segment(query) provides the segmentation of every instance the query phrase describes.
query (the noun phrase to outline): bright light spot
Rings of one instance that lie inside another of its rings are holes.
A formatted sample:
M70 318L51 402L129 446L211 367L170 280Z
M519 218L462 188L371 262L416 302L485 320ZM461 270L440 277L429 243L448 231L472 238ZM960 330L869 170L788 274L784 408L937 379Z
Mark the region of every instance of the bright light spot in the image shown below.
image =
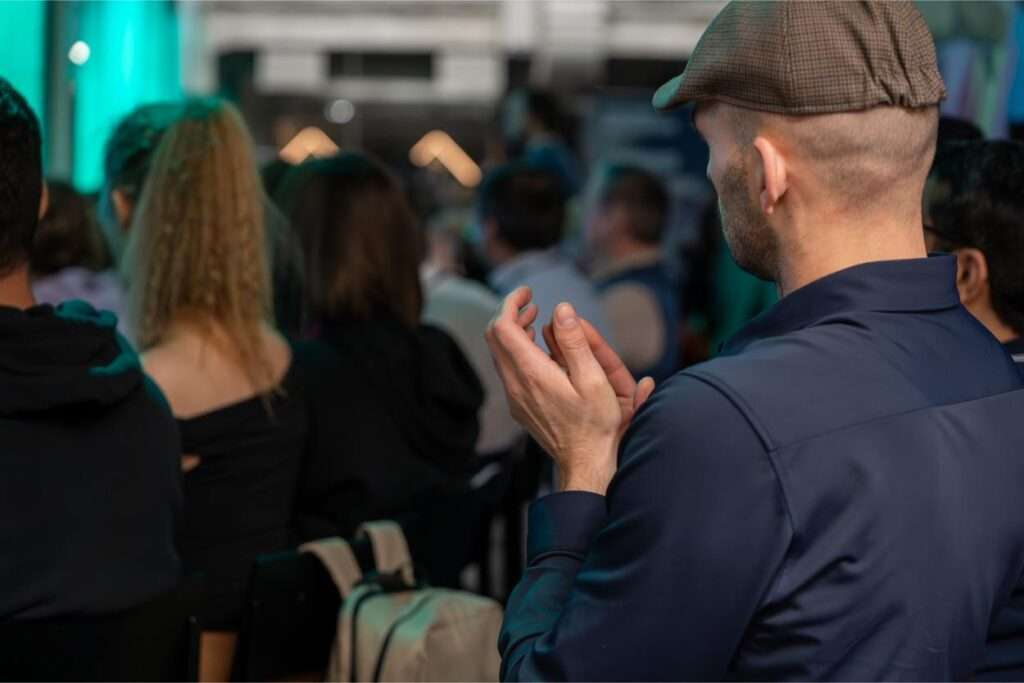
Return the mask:
M326 115L327 119L336 124L344 124L349 122L355 117L355 107L352 102L345 99L337 99L329 104L327 108Z
M302 130L280 150L279 155L282 159L292 164L298 164L310 157L322 158L331 156L337 153L339 149L332 139L320 129L315 127L307 127Z
M481 181L482 175L480 168L464 150L445 131L435 130L428 133L410 149L410 159L413 164L422 167L426 167L436 160L442 164L455 178L462 185L468 187L475 187Z
M89 59L91 55L91 50L89 45L80 39L72 44L68 52L68 59L74 64L80 66L85 64Z

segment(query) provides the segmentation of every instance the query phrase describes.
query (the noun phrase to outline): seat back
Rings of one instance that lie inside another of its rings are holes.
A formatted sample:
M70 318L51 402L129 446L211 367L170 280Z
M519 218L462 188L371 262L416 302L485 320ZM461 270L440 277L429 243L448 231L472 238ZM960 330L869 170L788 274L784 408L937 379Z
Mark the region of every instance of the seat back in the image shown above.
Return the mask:
M177 588L142 605L112 614L14 621L0 624L0 680L55 681L196 681L198 677L198 649L199 627L195 616L201 599L201 588L196 580L189 580Z
M245 606L232 669L232 679L238 681L266 681L288 679L321 680L326 670L341 601L337 588L320 561L307 554L290 551L261 557L255 561L249 587L249 598ZM360 565L373 567L372 550L366 543L355 546Z

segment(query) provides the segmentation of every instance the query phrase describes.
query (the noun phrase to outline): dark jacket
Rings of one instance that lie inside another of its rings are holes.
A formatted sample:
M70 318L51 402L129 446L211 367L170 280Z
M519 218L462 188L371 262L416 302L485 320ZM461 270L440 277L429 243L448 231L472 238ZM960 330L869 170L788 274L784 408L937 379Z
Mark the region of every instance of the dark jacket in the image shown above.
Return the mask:
M22 619L109 612L132 606L175 586L181 568L173 540L182 505L179 435L163 396L142 372L136 355L115 332L115 319L109 314L99 314L82 302L71 302L56 310L44 305L26 310L0 308L0 532L0 619Z
M473 370L454 342L442 331L424 325L413 331L394 321L379 320L367 322L329 322L323 325L319 344L307 345L307 394L310 407L310 446L296 498L295 530L300 540L352 534L360 522L395 517L417 510L461 478L473 457L483 390Z
M945 680L970 678L982 662L989 625L1005 604L1024 567L1024 457L1024 385L1007 352L958 302L955 259L942 257L864 264L835 273L791 293L732 338L721 357L678 374L661 386L635 417L620 450L619 468L605 497L577 492L556 494L535 503L531 511L528 567L508 606L501 641L505 679L636 680Z
M979 669L975 678L980 681L1017 681L1024 680L1024 573L1006 605L997 615L991 626L983 664ZM1006 343L1004 347L1016 364L1024 378L1024 338L1017 338Z

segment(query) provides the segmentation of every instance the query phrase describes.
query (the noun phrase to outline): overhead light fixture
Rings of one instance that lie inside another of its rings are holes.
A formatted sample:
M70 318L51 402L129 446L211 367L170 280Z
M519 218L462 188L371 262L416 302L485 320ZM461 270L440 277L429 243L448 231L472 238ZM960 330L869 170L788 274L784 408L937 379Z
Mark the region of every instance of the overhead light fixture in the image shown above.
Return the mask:
M339 151L337 144L321 129L312 126L303 129L292 138L279 152L280 158L293 165L301 163L310 157L320 158L332 156Z
M436 160L444 166L461 185L468 187L474 187L479 184L482 178L482 173L480 168L473 160L454 140L448 133L440 130L434 130L423 136L410 150L410 160L415 166L426 167Z
M85 41L79 40L72 44L68 52L68 59L74 64L78 66L84 65L89 59L91 55L91 48Z
M351 121L355 115L355 106L351 101L344 99L337 99L327 105L325 115L328 120L337 124L345 124Z

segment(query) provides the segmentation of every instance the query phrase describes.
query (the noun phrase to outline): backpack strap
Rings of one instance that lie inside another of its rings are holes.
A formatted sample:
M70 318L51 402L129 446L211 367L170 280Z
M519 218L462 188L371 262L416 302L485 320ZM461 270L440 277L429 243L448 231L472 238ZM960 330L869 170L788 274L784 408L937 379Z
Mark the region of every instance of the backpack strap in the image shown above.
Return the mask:
M352 591L354 587L362 578L362 571L351 548L347 542L340 538L329 538L306 543L299 546L299 551L314 554L322 563L327 570L339 591L342 599L346 598Z
M403 532L400 526L394 521L375 521L361 525L358 534L367 536L371 542L376 568L379 573L400 573L403 580L410 587L415 586L415 575L410 552Z

